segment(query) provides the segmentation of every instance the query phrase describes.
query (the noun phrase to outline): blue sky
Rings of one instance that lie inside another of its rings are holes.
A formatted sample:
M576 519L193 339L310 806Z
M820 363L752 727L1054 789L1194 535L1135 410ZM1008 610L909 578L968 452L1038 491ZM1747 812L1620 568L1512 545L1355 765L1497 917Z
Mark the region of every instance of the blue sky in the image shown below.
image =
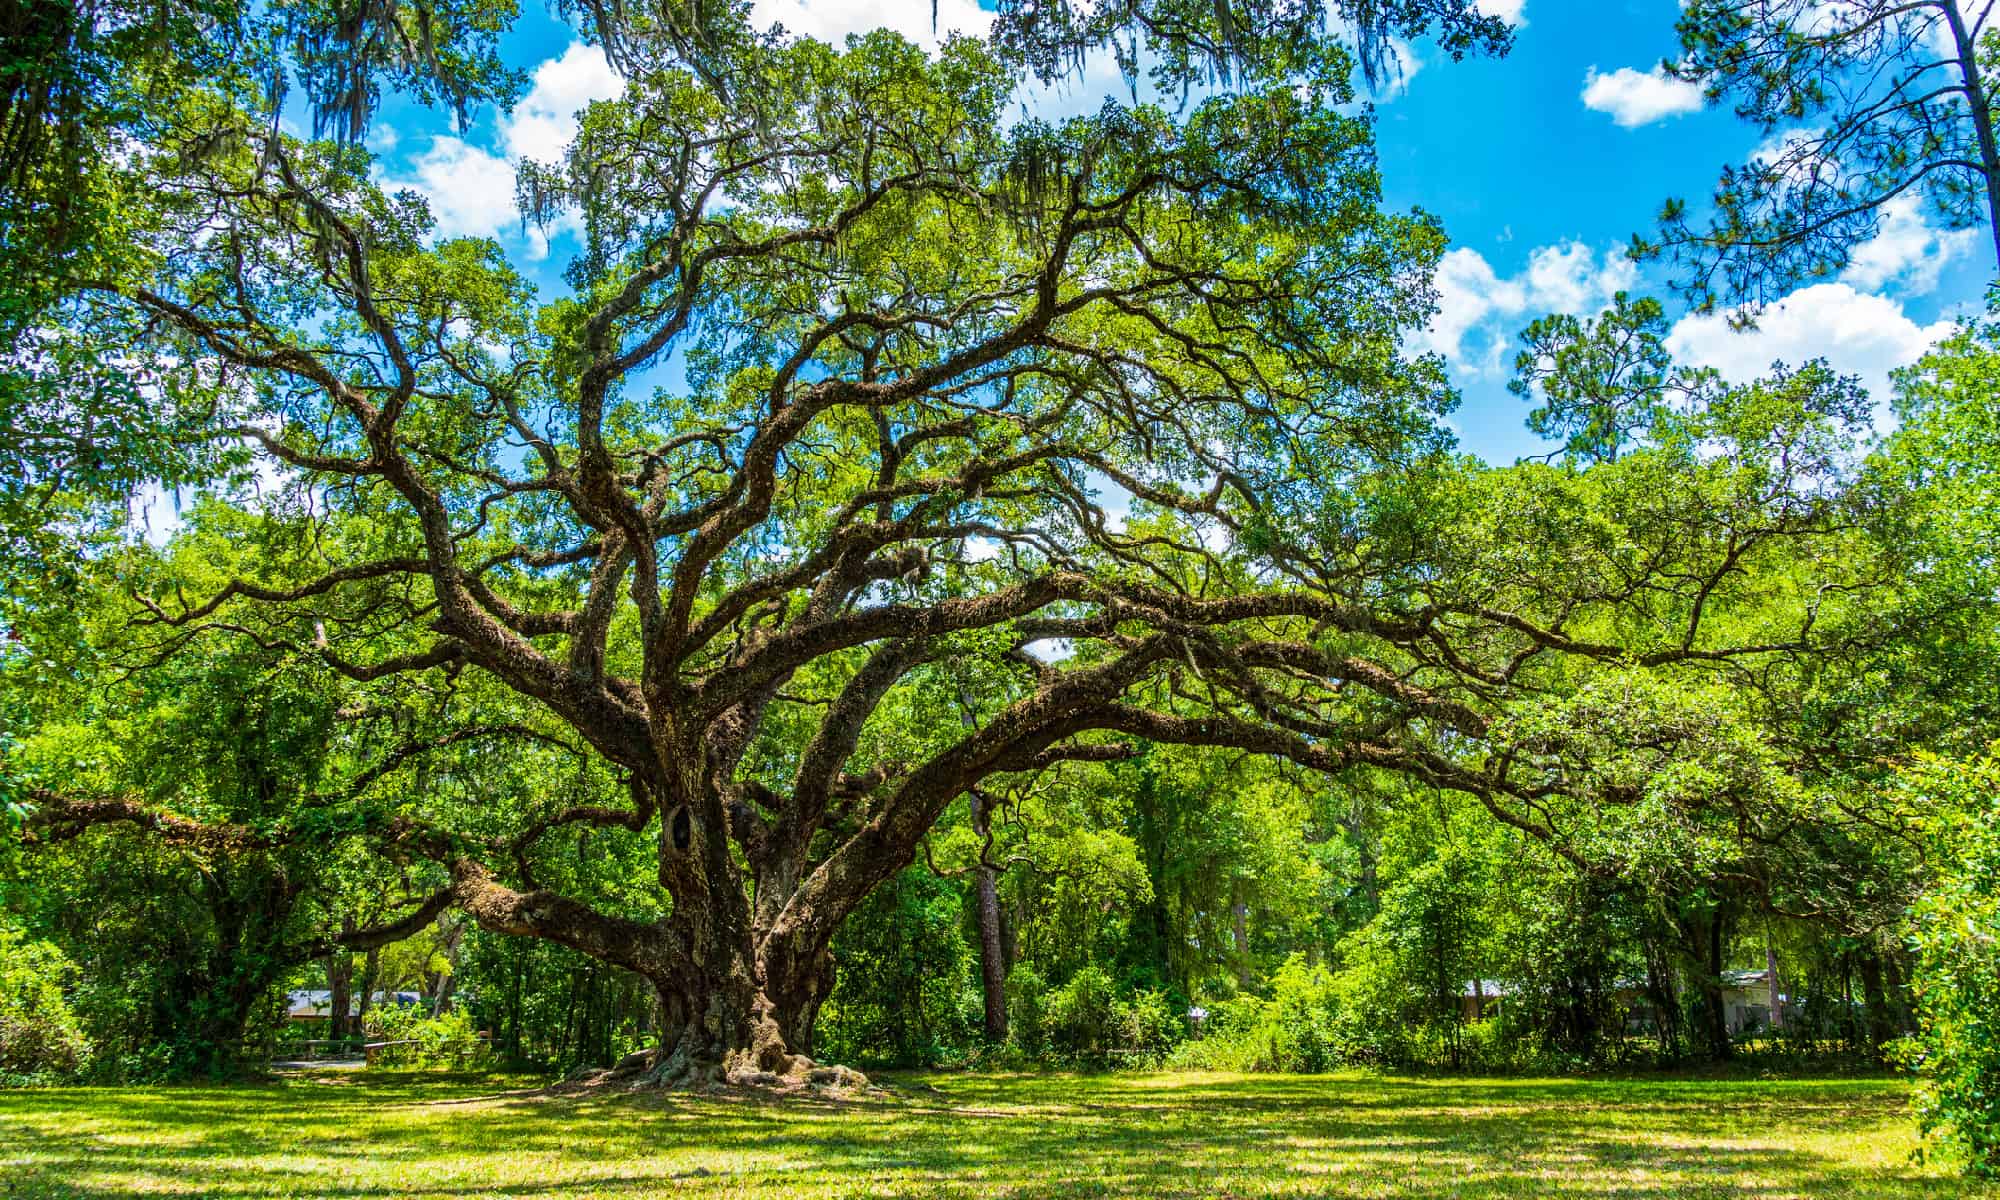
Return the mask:
M1672 49L1677 0L1479 0L1517 25L1516 47L1506 60L1451 62L1430 45L1410 46L1402 79L1376 102L1386 202L1394 208L1420 207L1440 217L1454 244L1438 276L1442 311L1416 345L1444 355L1465 401L1452 420L1467 447L1496 463L1545 449L1521 425L1525 405L1503 386L1516 332L1545 311L1597 312L1618 288L1664 294L1658 272L1626 262L1621 249L1670 195L1705 198L1721 166L1752 154L1763 137L1725 112L1698 111L1698 96L1652 71ZM482 112L462 134L442 114L391 100L370 139L383 180L428 194L442 232L497 236L549 296L561 293L560 269L576 243L566 230L524 234L512 206L512 163L522 157L553 158L570 136L577 108L620 87L595 50L531 1L505 45L507 59L533 72L533 87L511 113ZM1929 227L1914 207L1891 213L1883 233L1843 279L1802 290L1766 312L1753 334L1732 333L1719 317L1680 317L1671 342L1678 356L1745 380L1773 362L1823 355L1883 393L1888 369L1913 359L1980 299L1992 270L1981 230L1949 236ZM981 31L986 21L973 0L939 0L935 29L930 1L758 0L757 17L836 42L849 31L886 24L927 45L948 30ZM1093 107L1105 91L1124 92L1107 63L1055 94L1023 98L1047 114Z

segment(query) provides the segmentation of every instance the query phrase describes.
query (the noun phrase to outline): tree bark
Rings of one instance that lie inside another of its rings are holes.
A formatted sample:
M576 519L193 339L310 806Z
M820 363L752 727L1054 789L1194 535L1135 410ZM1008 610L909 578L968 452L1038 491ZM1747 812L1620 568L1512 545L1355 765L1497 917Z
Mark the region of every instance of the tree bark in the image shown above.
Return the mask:
M1769 1022L1771 1029L1775 1031L1783 1027L1782 997L1776 956L1767 931L1765 948L1766 952L1768 999L1770 1015Z
M1865 1030L1869 1056L1880 1059L1887 1043L1896 1036L1895 1024L1883 983L1882 957L1872 947L1862 950L1857 963L1862 984L1865 1010Z
M1247 924L1248 903L1241 899L1239 887L1231 905L1231 924L1237 981L1240 989L1247 993L1253 988L1254 982Z
M329 1021L329 1036L337 1041L352 1037L353 1025L349 1015L353 976L352 954L342 949L327 958L327 973L330 1012ZM352 933L355 926L350 915L343 919L343 933Z
M1717 903L1704 912L1690 913L1682 919L1695 969L1698 991L1698 1033L1702 1055L1718 1062L1732 1057L1733 1047L1728 1026L1722 974L1725 966L1728 919L1727 904Z
M976 908L979 938L984 1009L984 1033L989 1042L1004 1042L1008 1035L1008 1018L1005 987L1008 968L1004 943L996 871L985 863L983 851L981 861L975 866ZM975 789L968 793L973 828L983 847L990 841L990 816L981 792Z
M1996 268L2000 268L2000 145L1996 145L1990 101L1978 68L1978 50L1957 1L1943 4L1967 104L1979 150L1983 188L1987 201L1990 237L1993 244Z
M371 946L365 953L360 985L360 996L355 1019L357 1027L363 1027L374 1002L380 975L380 950Z
M1882 954L1885 984L1891 1011L1894 1017L1897 1032L1904 1034L1915 1032L1916 1024L1911 1008L1911 999L1906 973L1902 965L1902 952L1895 947L1885 948Z

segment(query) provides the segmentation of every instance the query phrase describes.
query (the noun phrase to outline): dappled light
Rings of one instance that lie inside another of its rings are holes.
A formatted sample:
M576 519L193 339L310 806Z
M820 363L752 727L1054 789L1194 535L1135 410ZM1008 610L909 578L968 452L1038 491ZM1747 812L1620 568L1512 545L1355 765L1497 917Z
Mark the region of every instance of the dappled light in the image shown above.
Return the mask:
M1981 1197L2000 1193L1955 1180L1947 1168L1914 1163L1904 1087L1889 1080L1654 1079L1619 1081L1387 1078L1350 1074L1286 1078L1198 1074L1107 1076L896 1076L891 1093L840 1104L641 1094L553 1094L468 1079L303 1077L268 1086L24 1093L0 1097L0 1159L11 1165L10 1197L123 1197L184 1188L215 1196L273 1195L446 1197L473 1192L525 1197L718 1196L1205 1196L1693 1198Z

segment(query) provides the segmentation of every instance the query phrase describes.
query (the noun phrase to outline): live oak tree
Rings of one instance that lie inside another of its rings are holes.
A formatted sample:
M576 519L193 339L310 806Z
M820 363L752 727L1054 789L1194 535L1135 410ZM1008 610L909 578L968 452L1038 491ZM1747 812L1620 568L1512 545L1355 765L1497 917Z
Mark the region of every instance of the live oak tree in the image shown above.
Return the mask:
M524 173L529 212L580 211L585 245L568 297L540 306L490 242L428 242L423 204L372 189L358 149L286 139L227 104L195 105L131 160L153 206L128 261L76 281L75 324L125 331L124 351L214 396L213 438L254 448L297 502L266 516L286 566L211 587L142 579L134 599L165 650L220 636L320 663L366 689L469 675L542 709L564 739L622 779L623 803L417 803L372 833L386 854L438 863L438 885L419 910L456 904L488 930L548 939L641 975L659 992L667 1030L653 1073L665 1082L802 1073L833 972L829 944L845 917L912 858L947 806L989 781L1128 757L1140 740L1268 755L1323 774L1373 768L1472 795L1503 821L1599 872L1619 860L1572 837L1566 804L1617 814L1628 832L1679 803L1740 812L1766 774L1701 712L1662 711L1671 735L1608 726L1612 741L1723 760L1713 790L1660 796L1624 770L1578 770L1569 743L1524 716L1606 671L1656 672L1656 690L1816 649L1812 606L1749 603L1737 582L1745 563L1769 554L1804 583L1827 564L1787 548L1839 535L1814 458L1767 427L1740 473L1684 453L1627 464L1611 534L1574 524L1594 480L1503 496L1450 455L1435 415L1450 401L1430 362L1400 360L1396 340L1424 317L1441 237L1427 218L1381 213L1367 119L1349 114L1348 57L1322 41L1175 116L1116 105L1058 126L1005 119L1017 79L977 42L954 40L934 59L881 32L838 52L812 42L753 37L733 48L730 90L683 67L673 39L627 43L625 96L592 108L565 160ZM536 877L535 848L580 827L649 846L651 897L594 903Z
M942 807L986 775L1122 753L1096 731L1274 747L1322 762L1388 749L1329 749L1243 718L1193 719L1133 701L1170 668L1229 652L1212 632L1263 618L1341 619L1342 606L1321 595L1202 595L1169 571L1147 575L1134 546L1170 540L1121 536L1089 497L1094 472L1197 518L1220 503L1173 485L1218 470L1224 444L1346 422L1393 442L1422 393L1393 358L1392 336L1420 303L1435 232L1376 212L1365 124L1347 116L1336 62L1306 92L1283 86L1209 102L1180 127L1153 109L1003 132L1012 80L971 43L955 43L935 62L883 35L844 55L807 42L765 53L760 111L742 114L677 70L635 76L625 101L593 111L559 186L583 203L589 243L576 299L531 315L490 247L466 241L422 249L420 209L369 193L343 151L287 144L241 126L153 152L181 221L169 220L145 282L102 281L103 303L145 312L185 355L242 379L245 435L339 503L384 523L388 554L286 589L244 580L200 602L162 598L159 619L188 629L219 625L240 608L277 604L312 613L328 662L362 679L470 663L545 704L630 777L630 808L568 811L555 820L659 830L659 878L672 910L657 924L607 917L568 898L507 887L489 866L451 846L451 898L489 927L556 939L645 975L660 991L676 1030L674 1070L706 1068L734 1051L755 1068L786 1070L828 985L827 943L843 915L903 863ZM337 605L406 579L430 593L412 609L403 653L350 659ZM980 683L976 729L872 729L869 719L893 688L930 688L957 673ZM1112 651L1057 670L1023 652L1027 642L1063 635L1098 638ZM641 398L627 376L678 349L692 393ZM767 730L803 721L811 736L784 747Z
M1750 162L1724 169L1708 213L1677 199L1664 206L1657 235L1635 239L1635 252L1668 258L1679 270L1675 286L1698 305L1767 301L1804 282L1831 276L1849 265L1854 248L1879 232L1886 207L1901 202L1947 231L1987 225L2000 269L2000 149L1996 148L1991 74L1995 60L1991 0L1692 0L1679 16L1680 57L1666 66L1675 76L1702 85L1710 104L1731 103L1736 114L1770 137Z

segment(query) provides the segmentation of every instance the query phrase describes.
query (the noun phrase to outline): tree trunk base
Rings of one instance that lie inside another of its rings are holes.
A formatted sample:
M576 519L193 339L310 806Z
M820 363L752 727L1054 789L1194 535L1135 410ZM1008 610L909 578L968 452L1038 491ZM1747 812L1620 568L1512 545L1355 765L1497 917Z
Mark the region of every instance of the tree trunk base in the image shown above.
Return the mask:
M656 1090L714 1093L737 1091L842 1099L869 1093L874 1088L864 1073L841 1065L820 1065L804 1055L792 1055L788 1069L782 1073L756 1067L750 1051L736 1051L720 1057L690 1053L684 1046L670 1053L642 1051L628 1056L612 1068L580 1071L564 1082L567 1088L619 1087L631 1091Z

